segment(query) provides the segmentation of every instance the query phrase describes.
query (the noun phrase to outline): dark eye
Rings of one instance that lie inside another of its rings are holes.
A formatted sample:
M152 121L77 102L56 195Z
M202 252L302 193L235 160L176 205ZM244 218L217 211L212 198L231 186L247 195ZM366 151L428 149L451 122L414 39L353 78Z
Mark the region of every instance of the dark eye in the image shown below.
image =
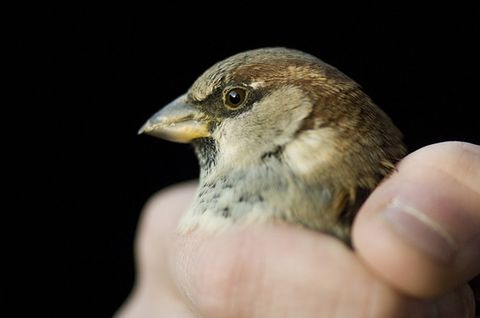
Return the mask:
M242 88L238 87L239 88L234 88L229 90L225 93L224 100L225 105L229 108L231 108L235 109L239 107L244 103L246 96L246 90Z

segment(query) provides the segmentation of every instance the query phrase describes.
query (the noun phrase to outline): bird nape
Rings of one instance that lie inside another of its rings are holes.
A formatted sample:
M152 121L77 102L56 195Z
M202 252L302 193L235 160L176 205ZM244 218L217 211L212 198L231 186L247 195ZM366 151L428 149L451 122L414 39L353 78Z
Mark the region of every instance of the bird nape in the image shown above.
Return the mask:
M384 177L393 171L395 165L406 153L401 133L386 114L373 103L358 84L335 68L308 54L296 50L281 48L265 48L240 53L215 64L198 78L187 92L163 108L149 119L140 131L167 140L193 144L201 167L199 186L194 202L178 224L181 234L196 229L215 232L232 224L246 224L258 222L284 221L331 234L346 242L350 241L350 229L355 213L366 197Z

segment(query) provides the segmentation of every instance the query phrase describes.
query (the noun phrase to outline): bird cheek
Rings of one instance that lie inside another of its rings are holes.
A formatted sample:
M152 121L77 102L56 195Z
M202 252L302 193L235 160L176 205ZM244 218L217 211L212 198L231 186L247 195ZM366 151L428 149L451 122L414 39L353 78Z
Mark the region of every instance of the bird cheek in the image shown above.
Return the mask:
M339 155L336 150L334 142L335 138L335 135L332 129L325 128L320 130L313 130L305 131L298 135L295 141L287 145L284 152L286 161L295 173L300 176L304 176L307 178L314 177L313 171L321 171L326 168L335 164Z

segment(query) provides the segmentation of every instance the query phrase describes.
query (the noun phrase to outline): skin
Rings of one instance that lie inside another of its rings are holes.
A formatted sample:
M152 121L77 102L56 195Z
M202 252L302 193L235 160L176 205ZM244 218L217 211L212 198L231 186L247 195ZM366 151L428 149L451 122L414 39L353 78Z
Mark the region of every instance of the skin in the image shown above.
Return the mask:
M382 216L382 208L399 196L411 205L419 206L433 218L442 222L447 219L441 217L455 212L456 219L463 219L474 225L480 224L480 146L471 144L448 142L425 147L407 156L398 166L398 171L385 181L374 191L360 210L353 225L353 251L333 237L289 224L254 225L247 228L232 228L220 234L192 233L180 236L175 231L178 220L193 199L196 182L181 184L162 191L147 203L141 220L136 243L138 277L133 292L117 313L117 318L144 317L377 317L474 317L474 295L466 282L480 273L480 226L449 227L449 231L457 238L458 249L450 263L446 264L400 236ZM439 204L445 200L450 204Z

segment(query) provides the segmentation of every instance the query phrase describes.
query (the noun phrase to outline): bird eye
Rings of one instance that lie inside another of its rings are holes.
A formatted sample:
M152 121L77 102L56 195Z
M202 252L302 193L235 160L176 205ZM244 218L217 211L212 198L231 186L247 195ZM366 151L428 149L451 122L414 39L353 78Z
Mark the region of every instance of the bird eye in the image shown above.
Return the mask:
M225 93L224 100L225 105L229 108L234 109L235 109L241 106L244 102L246 97L246 93L245 89L237 87L229 90Z

